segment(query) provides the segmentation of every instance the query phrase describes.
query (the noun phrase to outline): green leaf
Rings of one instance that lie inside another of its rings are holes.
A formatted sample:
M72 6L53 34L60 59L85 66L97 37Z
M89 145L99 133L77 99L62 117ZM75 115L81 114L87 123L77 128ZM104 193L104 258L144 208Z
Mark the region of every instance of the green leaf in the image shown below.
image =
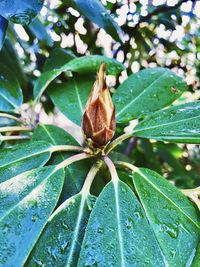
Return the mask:
M51 37L47 31L47 30L46 26L42 23L38 17L36 17L28 26L28 27L38 40L43 42L44 43L49 46L51 46L53 45L53 41Z
M133 180L135 188L145 210L149 222L153 229L162 251L169 266L186 266L191 257L194 253L200 239L200 219L199 212L192 202L177 189L160 175L151 170L141 168L133 174Z
M61 201L65 200L73 195L77 194L81 189L83 185L86 176L88 172L91 165L89 160L83 160L85 161L75 162L71 164L65 168L65 179L61 196ZM32 138L33 141L39 141L39 140L48 142L54 145L77 145L77 142L73 139L74 138L62 129L53 125L39 125L39 127L35 129ZM49 164L57 164L62 161L66 159L66 158L73 153L69 152L57 153L50 158Z
M146 118L135 127L133 134L140 137L156 139L156 140L169 141L180 143L195 143L200 144L200 101L195 101L197 102L193 102L176 106L171 107L167 109L159 111L151 115Z
M80 162L75 162L72 164L71 164L66 168L65 169L65 182L64 189L62 197L62 200L65 200L70 197L78 193L81 189L84 183L85 179L86 176L89 171L90 167L91 167L91 163L90 158L89 160L79 161Z
M78 144L74 138L63 129L58 127L54 125L48 125L40 124L34 131L32 138L33 141L44 141L52 144L53 145L78 145Z
M0 262L0 266L22 266L25 262L49 217L55 207L59 197L63 183L63 177L64 175L63 170L56 170L56 166L51 166L28 171L5 182L0 184L0 197L1 201L0 218L0 251L1 249Z
M27 80L26 79L25 73L23 72L23 68L18 56L17 51L16 53L16 49L14 46L14 42L13 44L11 40L7 35L2 49L0 52L0 61L3 65L8 67L8 69L14 73L21 86L24 88L26 87Z
M90 20L96 24L101 28L102 28L116 40L120 42L123 42L123 33L120 27L119 26L111 16L109 13L99 0L70 0L71 4L76 9Z
M56 69L61 67L71 60L75 58L75 55L71 52L67 50L60 48L54 48L56 49L52 50L50 54L45 63L44 68L44 72L49 71L55 68L57 68Z
M120 63L113 59L98 55L93 55L95 56L85 56L78 58L76 58L56 69L50 70L43 73L36 82L34 88L34 97L36 102L40 97L48 85L58 76L63 72L68 71L76 72L81 73L96 73L99 68L101 63L103 62L106 64L107 68L107 74L114 75L115 75L121 72L124 68L123 64Z
M17 111L22 104L23 99L22 92L20 88L20 86L16 78L12 72L5 66L2 64L0 64L0 110L6 112Z
M56 266L77 266L77 263L83 237L87 223L90 213L95 201L95 197L90 195L85 198L81 193L72 197L63 203L52 215L49 219L47 224L34 249L27 263L28 266L35 266L38 264L44 264L44 266L54 266L56 260Z
M113 101L115 104L117 113L116 114L117 122L121 123L125 123L133 119L143 117L151 112L153 112L169 105L177 99L184 91L187 87L187 84L180 77L176 75L171 71L167 69L163 68L149 68L132 75L123 83L119 87L116 92L113 96Z
M106 187L105 187L97 200L90 217L82 245L78 266L114 266L118 267L125 266L146 266L150 264L150 266L165 266L160 250L152 231L145 217L145 215L140 204L129 187L124 183L118 180L118 183L109 182Z
M84 76L77 78L73 78L69 81L65 83L52 84L48 89L48 93L56 107L69 119L75 123L79 125L81 125L83 111L89 95L92 89L93 84L95 80L88 77L82 77Z
M18 144L10 148L1 149L0 152L0 182L2 182L21 173L34 168L42 166L47 162L50 157L51 153L50 152L50 144L40 141L36 142L29 142L22 144Z
M16 121L9 118L1 117L0 118L0 127L8 126L12 125L16 125L18 123Z
M2 16L8 20L10 20L15 23L24 24L29 24L34 17L35 17L42 7L43 3L43 0L12 0L12 4L9 0L2 0L0 3L0 15Z
M196 252L194 259L192 262L192 263L191 267L200 267L200 245L199 245ZM194 252L195 254L195 251Z
M4 41L4 37L5 39L6 32L8 25L8 21L0 15L0 49L2 48Z

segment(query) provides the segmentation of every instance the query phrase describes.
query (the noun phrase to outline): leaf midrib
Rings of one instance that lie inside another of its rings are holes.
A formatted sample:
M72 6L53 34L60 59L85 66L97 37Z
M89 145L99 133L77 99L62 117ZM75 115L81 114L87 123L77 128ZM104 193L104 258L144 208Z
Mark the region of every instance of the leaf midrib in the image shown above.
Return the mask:
M173 205L183 214L200 230L200 225L199 225L194 221L175 203L163 192L153 183L147 178L149 177L144 176L146 175L141 172L142 171L137 170L137 174L138 173L152 186L162 195Z
M121 259L121 267L124 267L125 265L124 258L123 254L124 256L123 250L124 252L123 243L123 238L121 233L122 233L120 222L120 216L119 201L119 197L118 193L119 187L119 181L115 182L113 182L114 189L115 193L115 198L116 210L117 222L118 220L117 227L118 231L119 243Z
M48 130L45 126L46 125L41 125L41 126L46 132L49 137L52 141L53 145L57 145L57 144ZM73 175L70 168L69 167L68 165L67 167L66 167L71 177L71 179L72 179L77 190L78 191L79 189L77 185L76 180ZM60 155L63 160L65 160L65 159L61 152L60 151Z
M43 154L49 152L50 153L51 152L49 147L48 149L46 149L42 151L40 151L36 153L34 153L30 155L22 157L21 158L14 161L8 163L4 165L0 166L0 171L2 167L3 168L4 168L14 163L19 162L25 159L30 158L39 154Z
M48 173L48 176L42 180L26 195L18 202L3 215L0 219L0 224L5 218L6 217L18 206L31 194L42 184L48 180L54 173L56 169L55 167L49 175Z
M0 92L0 96L5 100L13 107L15 108L13 109L17 109L19 107L16 105L8 99L5 95Z
M158 77L160 78L158 78L145 88L144 89L140 94L136 97L128 104L123 108L116 114L116 118L121 114L127 109L139 98L144 94L145 94L148 89L150 88L162 78L167 74L168 74L168 72L164 72L161 76Z
M87 198L82 195L81 196L81 201L80 206L78 212L78 216L76 221L76 225L73 236L72 241L71 247L70 248L69 255L67 260L67 264L66 262L65 266L70 266L72 259L74 251L75 246L78 239L78 236L81 223L81 218L82 220L83 213L85 202Z
M171 122L158 125L156 125L144 128L138 129L137 128L137 125L135 129L136 129L135 132L133 129L133 134L135 133L144 131L158 128L160 127L172 125L177 123L178 121L178 123L183 122L190 120L194 120L195 119L200 118L200 115L199 115L197 116L196 116L180 120L178 120Z
M75 88L75 90L77 97L79 106L81 113L82 115L83 113L83 107L79 93L78 87L76 82L75 79L73 79Z

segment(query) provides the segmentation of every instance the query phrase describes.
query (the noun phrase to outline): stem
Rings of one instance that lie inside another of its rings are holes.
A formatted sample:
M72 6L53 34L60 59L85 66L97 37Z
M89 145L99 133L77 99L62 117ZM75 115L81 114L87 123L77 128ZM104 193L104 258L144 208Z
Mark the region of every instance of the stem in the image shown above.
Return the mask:
M132 137L132 133L126 133L122 135L117 138L112 142L109 144L105 150L105 154L107 155L108 154L119 144L125 140L131 137Z
M0 132L7 132L22 131L29 131L33 130L29 127L21 126L11 126L9 127L0 127Z
M21 123L22 122L21 119L18 118L12 115L5 113L0 113L0 117L3 117L11 119L17 121Z
M115 164L120 167L127 168L134 172L138 172L138 168L135 166L129 163L121 161L117 161Z
M88 154L84 153L80 153L80 154L75 155L65 160L64 161L57 165L56 170L56 171L58 170L66 167L74 162L85 159L92 157L93 155Z
M88 174L85 181L82 189L81 192L84 196L87 196L89 193L90 192L90 188L95 177L97 173L101 167L103 163L103 162L104 161L100 160L98 161L93 165Z
M30 139L30 137L28 136L0 136L0 141L4 141L15 140L21 140Z
M52 146L50 149L51 152L54 153L52 152L63 151L77 151L82 152L83 150L83 148L78 146L64 145L58 145L56 146Z
M115 166L111 160L106 155L104 158L104 161L108 167L109 170L113 181L115 183L117 183L119 179L118 176Z

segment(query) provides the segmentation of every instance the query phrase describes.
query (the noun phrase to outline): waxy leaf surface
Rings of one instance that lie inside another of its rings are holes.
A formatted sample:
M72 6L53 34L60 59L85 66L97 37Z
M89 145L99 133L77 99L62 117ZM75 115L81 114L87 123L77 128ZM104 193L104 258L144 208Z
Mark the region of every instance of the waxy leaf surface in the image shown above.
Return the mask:
M28 142L23 144L19 144L14 146L10 148L1 149L0 152L0 182L2 182L8 179L28 170L42 166L47 162L50 157L51 153L50 153L49 149L51 145L45 142L39 141L37 142Z
M23 173L5 182L0 184L0 197L1 201L0 218L0 266L10 266L21 267L25 262L48 219L55 207L61 192L64 175L63 170L56 170L56 166L47 166L49 167L40 168Z
M143 117L148 114L167 106L174 102L184 92L188 85L182 80L182 78L176 75L171 71L167 69L163 68L150 68L141 71L128 77L128 79L120 85L113 96L113 101L116 106L116 116L117 122L122 123L126 123L130 120Z
M200 144L200 101L195 101L197 102L193 102L171 107L161 111L159 111L149 116L139 123L135 128L133 134L140 137L156 139L157 140L168 141L180 143L194 143Z
M145 214L140 204L131 189L123 182L120 181L114 184L113 182L108 183L98 198L90 216L83 242L79 259L78 266L114 266L118 267L125 266L165 266L163 258L157 242L145 216Z
M50 83L52 81L63 72L68 71L70 71L80 73L88 73L86 74L96 73L100 66L103 61L106 65L107 69L107 74L114 75L116 75L120 73L124 68L123 64L122 64L115 60L107 57L98 55L93 55L95 56L85 56L78 58L76 58L57 68L47 71L43 73L42 74L36 82L34 88L34 96L35 100L38 100L46 88Z
M38 263L44 264L46 266L54 266L55 262L57 267L68 266L77 266L78 259L85 230L88 220L91 211L95 201L95 197L90 195L85 198L81 193L72 197L63 203L52 215L49 219L47 224L35 247L28 261L28 266L34 266Z
M154 232L163 254L164 255L169 266L177 266L179 267L190 266L186 264L191 262L200 239L200 221L199 212L193 203L174 186L154 171L147 169L141 168L133 174L133 180L137 193L146 213L147 218Z

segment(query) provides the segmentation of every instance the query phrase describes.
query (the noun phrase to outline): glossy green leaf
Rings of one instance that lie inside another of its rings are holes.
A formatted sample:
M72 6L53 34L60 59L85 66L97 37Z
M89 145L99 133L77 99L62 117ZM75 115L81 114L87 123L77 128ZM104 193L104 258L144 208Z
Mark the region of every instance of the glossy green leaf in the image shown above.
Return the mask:
M78 144L74 138L63 129L58 127L54 125L48 125L40 124L34 131L32 138L33 141L44 141L52 144L53 145L78 145Z
M8 21L0 15L0 49L2 48L4 41L4 37L5 39L6 32L8 25Z
M17 124L15 123L17 122L13 120L8 118L2 117L0 117L0 127L8 126L13 125Z
M1 201L0 216L0 248L1 252L0 257L0 266L10 266L21 267L25 262L49 217L55 207L59 197L63 183L63 177L64 175L63 170L56 170L56 166L51 166L28 171L5 182L0 184L0 197Z
M36 17L28 26L28 27L38 40L44 42L46 45L51 46L53 45L53 41L51 37L47 31L47 29L43 23L42 23L38 17Z
M95 56L85 56L78 58L76 58L72 60L58 68L47 71L42 74L36 82L35 86L34 87L34 96L35 100L38 100L46 88L50 83L52 81L59 75L63 72L65 71L69 71L81 73L96 73L99 68L100 64L103 62L106 64L107 68L107 74L114 75L115 75L121 72L124 68L123 64L120 63L113 59L98 55L93 55Z
M81 125L82 117L84 108L88 98L90 92L91 92L94 81L95 80L88 77L83 77L79 78L73 78L69 81L65 83L52 84L48 89L48 93L56 107L69 119L75 123L79 125Z
M160 175L151 170L140 168L133 176L133 180L135 188L145 210L149 222L153 229L162 251L169 266L177 266L181 267L188 266L187 263L191 261L191 257L194 257L194 252L200 239L200 216L199 212L193 203L177 189Z
M145 217L143 209L131 190L125 183L120 181L115 184L111 182L105 187L97 200L90 217L82 245L78 266L113 266L117 267L126 266L165 266L164 261L156 240L150 227Z
M56 68L56 69L61 67L65 64L71 60L75 58L75 55L71 52L65 49L59 48L55 48L50 54L45 63L44 69L45 73L47 71L53 70L52 69Z
M90 20L96 24L101 28L102 28L116 40L120 42L123 42L123 33L121 29L109 13L106 8L102 5L101 1L97 0L68 0L68 2L71 2L73 7L76 8L76 9Z
M10 148L1 149L0 152L0 182L2 182L21 173L34 168L42 166L47 162L50 157L51 154L49 148L50 150L50 144L49 144L45 142L40 141L36 142L29 142L22 144L18 144Z
M171 71L167 69L163 68L150 68L141 71L128 77L126 81L120 85L116 92L113 96L113 101L115 104L117 113L116 114L117 122L121 123L125 123L133 119L139 118L169 105L177 99L184 91L187 87L187 84L180 77L176 75Z
M24 24L29 24L34 17L35 17L42 7L44 1L42 0L12 0L12 2L11 2L8 0L1 0L0 3L0 14L8 20L10 20L15 23Z
M72 165L71 163L66 169L65 167L65 177L66 175L65 182L65 186L64 191L62 196L62 200L65 200L70 197L78 193L81 189L84 183L86 175L88 173L92 163L91 163L90 159L82 161L76 162L75 161Z
M192 263L191 267L200 267L200 244L197 249L198 250L193 252L195 252L195 256L192 262Z
M0 62L5 66L7 66L10 71L12 71L16 77L22 87L25 87L27 82L26 77L24 72L15 47L14 46L13 42L10 40L12 39L7 36L6 35L5 41L3 47L0 52Z
M65 169L65 179L61 196L61 201L65 200L73 195L77 194L81 189L83 185L86 176L88 172L91 165L90 160L83 160L85 161L75 162L67 167ZM54 145L77 145L77 142L73 139L74 138L62 129L56 126L52 125L40 125L34 132L32 139L34 141L39 141L39 140L48 142ZM57 164L62 161L66 159L67 157L71 156L72 152L60 152L53 155L48 163L51 164Z
M12 72L5 66L2 64L0 64L0 110L3 111L9 112L10 111L17 111L21 105L23 100L22 92L20 88L20 86L16 78Z
M193 102L176 106L171 107L167 109L157 112L151 115L146 118L135 127L133 134L140 137L156 139L156 140L169 141L180 143L195 143L200 144L200 101L195 101L197 102Z
M56 261L56 267L67 266L77 266L77 263L85 229L91 211L95 201L95 197L91 196L85 197L81 194L79 194L72 197L63 203L52 215L49 219L47 224L34 249L27 263L28 266L37 266L37 264L44 264L44 266L54 266Z

